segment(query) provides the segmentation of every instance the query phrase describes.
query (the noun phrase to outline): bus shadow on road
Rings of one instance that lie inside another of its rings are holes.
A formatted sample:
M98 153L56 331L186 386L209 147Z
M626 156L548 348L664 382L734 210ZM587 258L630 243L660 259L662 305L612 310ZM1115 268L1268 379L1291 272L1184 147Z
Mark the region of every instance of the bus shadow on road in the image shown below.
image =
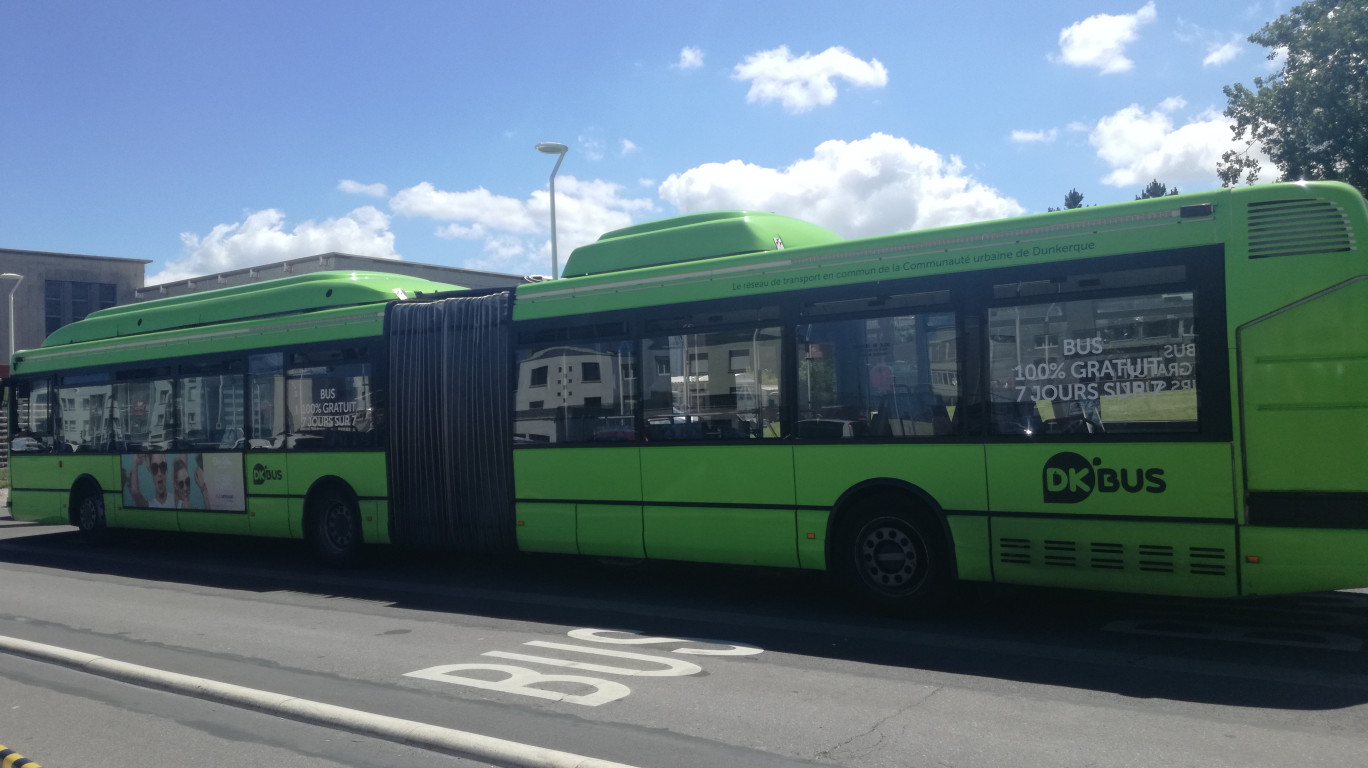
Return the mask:
M628 630L661 637L694 638L758 646L768 653L820 658L854 666L852 672L922 683L949 674L1096 691L1130 697L1289 710L1327 710L1368 704L1368 665L1361 650L1368 627L1368 595L1342 592L1242 600L1198 600L1029 588L965 587L949 607L934 615L910 618L872 615L852 606L822 573L667 562L609 561L554 555L476 556L395 548L376 549L362 566L338 570L317 564L300 541L120 530L101 542L90 542L69 528L30 529L0 539L0 563L269 595L278 592L364 600L388 608L440 613L457 622L462 615L564 626Z

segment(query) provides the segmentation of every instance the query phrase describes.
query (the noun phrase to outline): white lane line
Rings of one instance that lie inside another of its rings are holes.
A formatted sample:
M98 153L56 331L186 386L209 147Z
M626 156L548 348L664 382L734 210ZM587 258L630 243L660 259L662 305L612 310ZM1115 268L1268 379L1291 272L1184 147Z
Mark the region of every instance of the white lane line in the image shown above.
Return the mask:
M628 765L413 721L371 713L133 664L63 648L0 635L0 651L58 664L141 686L160 689L259 711L309 723L365 734L411 746L502 764L531 768L634 768Z

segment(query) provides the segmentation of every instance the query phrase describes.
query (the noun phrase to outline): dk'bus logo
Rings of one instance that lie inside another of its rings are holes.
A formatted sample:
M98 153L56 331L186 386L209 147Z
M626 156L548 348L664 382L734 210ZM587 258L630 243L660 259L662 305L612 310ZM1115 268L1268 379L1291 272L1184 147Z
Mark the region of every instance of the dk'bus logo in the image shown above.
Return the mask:
M255 485L261 485L268 481L277 481L283 479L283 474L282 470L276 469L271 469L264 465L260 464L255 464L252 469L252 483Z
M1167 486L1163 478L1164 470L1159 468L1118 469L1104 466L1101 458L1088 459L1074 452L1061 452L1049 458L1045 463L1042 478L1044 503L1078 503L1088 498L1093 492L1112 493L1123 491L1134 494L1143 491L1151 493L1163 493Z

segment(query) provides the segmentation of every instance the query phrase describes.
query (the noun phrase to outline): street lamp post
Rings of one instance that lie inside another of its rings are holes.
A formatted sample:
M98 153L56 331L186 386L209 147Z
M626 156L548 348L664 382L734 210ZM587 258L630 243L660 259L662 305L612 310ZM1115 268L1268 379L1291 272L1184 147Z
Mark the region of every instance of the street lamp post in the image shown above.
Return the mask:
M9 294L9 300L8 315L9 323L8 356L4 364L8 365L15 352L15 293L20 283L23 279L23 276L15 273L4 273L0 275L0 279L10 279L15 280Z
M554 180L568 148L565 144L553 142L541 142L535 147L539 152L558 155L558 159L550 176L550 214L551 224L553 268L551 277L555 280L558 276L559 268L558 263Z

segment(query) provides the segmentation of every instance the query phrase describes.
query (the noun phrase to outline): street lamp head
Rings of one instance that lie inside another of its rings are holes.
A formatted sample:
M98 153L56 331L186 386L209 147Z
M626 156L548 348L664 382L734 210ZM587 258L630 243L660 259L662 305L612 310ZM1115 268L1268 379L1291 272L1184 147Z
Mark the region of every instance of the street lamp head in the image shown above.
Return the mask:
M0 279L11 279L22 280L24 276L14 273L4 273L0 275Z
M563 155L568 151L568 147L564 144L555 142L540 142L535 147L537 151L549 154Z

